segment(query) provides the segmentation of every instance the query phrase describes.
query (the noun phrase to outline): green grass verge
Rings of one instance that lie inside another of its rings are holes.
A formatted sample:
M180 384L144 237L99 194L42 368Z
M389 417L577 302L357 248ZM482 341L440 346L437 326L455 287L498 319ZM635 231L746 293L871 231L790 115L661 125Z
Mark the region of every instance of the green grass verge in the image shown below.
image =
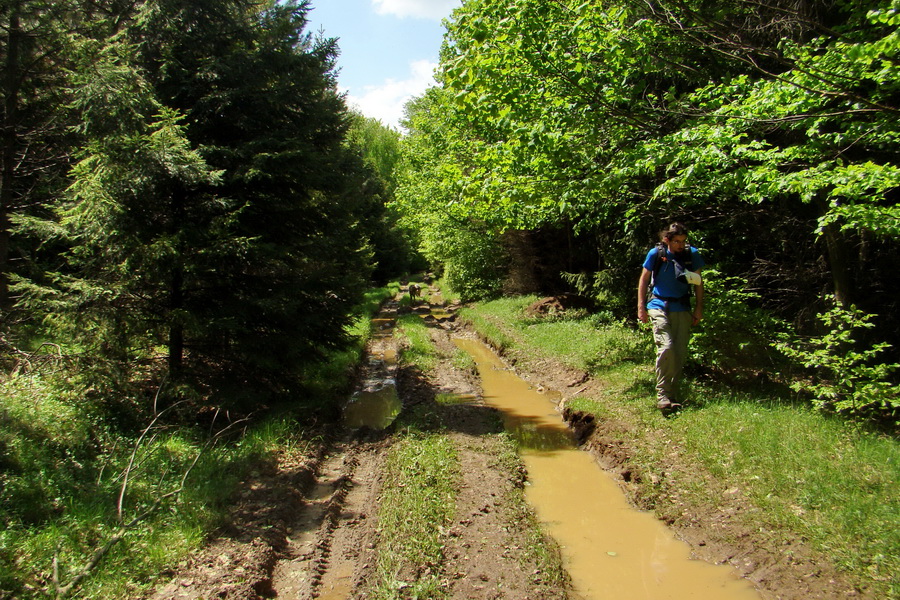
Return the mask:
M226 506L242 478L261 464L274 463L281 452L305 452L311 442L303 437L296 423L284 419L268 421L252 429L240 440L209 447L207 435L181 429L159 428L141 442L116 435L111 428L98 424L89 410L69 411L61 422L43 421L34 414L34 388L28 394L7 395L0 432L5 462L0 479L0 523L0 597L41 598L55 595L51 574L56 560L60 587L64 588L77 578L96 552L110 545L101 562L67 596L78 598L117 599L136 596L155 583L156 576L202 545L210 531L222 523ZM43 390L36 406L59 404L52 390ZM159 509L138 518L160 500ZM117 509L121 497L121 518ZM125 529L123 525L140 518ZM121 533L121 541L111 543ZM167 499L163 496L181 490Z
M458 313L461 319L470 322L482 337L497 350L502 353L516 345L516 340L493 319L488 315L482 312L467 307L461 309Z
M800 534L828 553L842 568L880 580L896 576L900 565L900 448L889 440L861 433L838 420L825 418L813 412L782 405L723 401L718 398L700 410L689 412L672 424L674 432L684 440L685 448L716 476L727 480L747 494L764 512L768 523ZM895 579L893 593L900 592Z
M699 506L716 506L724 490L737 489L759 509L744 516L749 526L777 531L785 538L805 538L834 562L881 597L900 598L900 444L892 437L866 432L858 427L813 411L786 396L686 380L686 396L693 405L674 419L664 420L654 408L654 392L652 340L649 330L635 331L619 324L599 324L590 318L537 320L524 317L523 309L536 298L523 296L475 305L462 313L481 335L505 351L516 352L524 356L550 355L569 365L586 370L607 384L597 397L572 399L571 408L637 425L620 434L632 437L633 461L652 474L661 455L679 447L683 460L702 469L693 480L690 473L679 477L679 498ZM720 482L718 487L708 485L711 480ZM656 509L666 511L663 502Z

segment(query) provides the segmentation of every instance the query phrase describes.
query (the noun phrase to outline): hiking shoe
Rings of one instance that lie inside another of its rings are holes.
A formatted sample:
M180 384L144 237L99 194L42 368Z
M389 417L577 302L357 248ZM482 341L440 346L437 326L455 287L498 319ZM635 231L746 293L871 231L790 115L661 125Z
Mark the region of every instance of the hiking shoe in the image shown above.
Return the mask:
M681 408L681 404L676 403L667 398L661 398L657 404L657 408L665 415L669 414L676 411Z

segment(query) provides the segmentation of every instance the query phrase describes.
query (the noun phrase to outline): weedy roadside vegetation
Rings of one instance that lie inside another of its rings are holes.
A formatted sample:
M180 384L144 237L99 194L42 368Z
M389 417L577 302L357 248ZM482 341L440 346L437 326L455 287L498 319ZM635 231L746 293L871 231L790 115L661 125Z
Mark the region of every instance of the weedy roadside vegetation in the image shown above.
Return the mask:
M178 403L156 409L145 424L136 423L140 395L118 399L116 413L97 391L86 386L76 369L61 359L46 359L39 367L0 379L0 394L4 399L0 412L0 598L82 597L102 600L135 597L155 584L159 576L204 543L210 533L224 522L229 501L253 471L273 465L286 455L300 457L311 453L320 440L302 426L293 409L235 418L214 410L197 417L201 424L189 425L179 413ZM385 298L397 293L398 284L368 292L353 332L360 339L356 347L334 354L331 362L313 371L310 388L321 403L338 394L333 373L345 373L359 357L368 335L370 317Z
M700 507L717 507L725 494L742 494L757 510L745 511L742 518L751 529L768 531L785 540L804 539L879 597L900 597L900 446L895 437L815 409L785 387L746 381L725 383L695 376L686 378L687 407L676 418L665 419L655 410L652 339L648 332L594 316L528 318L523 310L537 297L506 298L475 305L460 312L491 344L515 356L551 356L570 366L583 369L605 383L602 391L591 397L575 397L567 404L570 409L637 425L618 432L627 437L635 465L650 476L644 478L641 496L663 519L678 522L683 507L669 501L673 492L682 503ZM675 448L690 468L678 473L677 482L658 472L661 458Z

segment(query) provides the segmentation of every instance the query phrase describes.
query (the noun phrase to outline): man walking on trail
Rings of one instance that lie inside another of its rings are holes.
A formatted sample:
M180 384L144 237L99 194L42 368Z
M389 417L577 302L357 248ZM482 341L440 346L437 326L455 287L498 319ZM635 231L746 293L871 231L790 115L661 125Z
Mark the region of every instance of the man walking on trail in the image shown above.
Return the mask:
M656 370L657 406L665 416L681 407L678 397L678 388L686 358L691 327L699 323L702 317L704 293L702 280L698 273L706 263L699 251L688 244L686 226L675 222L661 232L662 242L647 253L638 284L638 317L641 322L652 322L655 345L657 349ZM692 288L695 302L692 310L691 303ZM648 290L653 287L648 302Z

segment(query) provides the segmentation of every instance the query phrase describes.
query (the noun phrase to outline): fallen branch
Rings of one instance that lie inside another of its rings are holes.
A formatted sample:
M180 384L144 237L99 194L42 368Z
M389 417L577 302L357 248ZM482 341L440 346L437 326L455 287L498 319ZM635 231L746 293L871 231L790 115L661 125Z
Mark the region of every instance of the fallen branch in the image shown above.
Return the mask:
M59 345L49 342L44 342L38 348L31 352L26 352L13 347L13 353L19 357L10 374L14 376L24 372L30 372L34 371L33 362L41 350L46 346L55 349L55 353L48 355L40 355L45 363L55 358L58 363L62 363L64 357L62 353L62 349Z
M176 488L158 497L150 506L127 522L124 522L124 500L130 477L138 451L145 437L154 427L164 413L178 404L176 403L156 415L151 422L142 432L135 444L128 465L125 470L122 484L117 502L117 517L120 524L115 533L93 552L90 559L82 566L68 583L61 585L59 578L59 547L54 555L52 566L52 585L57 599L64 598L80 585L83 580L98 566L113 547L124 539L128 531L132 529L155 513L169 500L178 497L184 490L187 479L203 455L230 431L239 425L250 420L251 415L233 422L217 432L206 442L183 473Z

